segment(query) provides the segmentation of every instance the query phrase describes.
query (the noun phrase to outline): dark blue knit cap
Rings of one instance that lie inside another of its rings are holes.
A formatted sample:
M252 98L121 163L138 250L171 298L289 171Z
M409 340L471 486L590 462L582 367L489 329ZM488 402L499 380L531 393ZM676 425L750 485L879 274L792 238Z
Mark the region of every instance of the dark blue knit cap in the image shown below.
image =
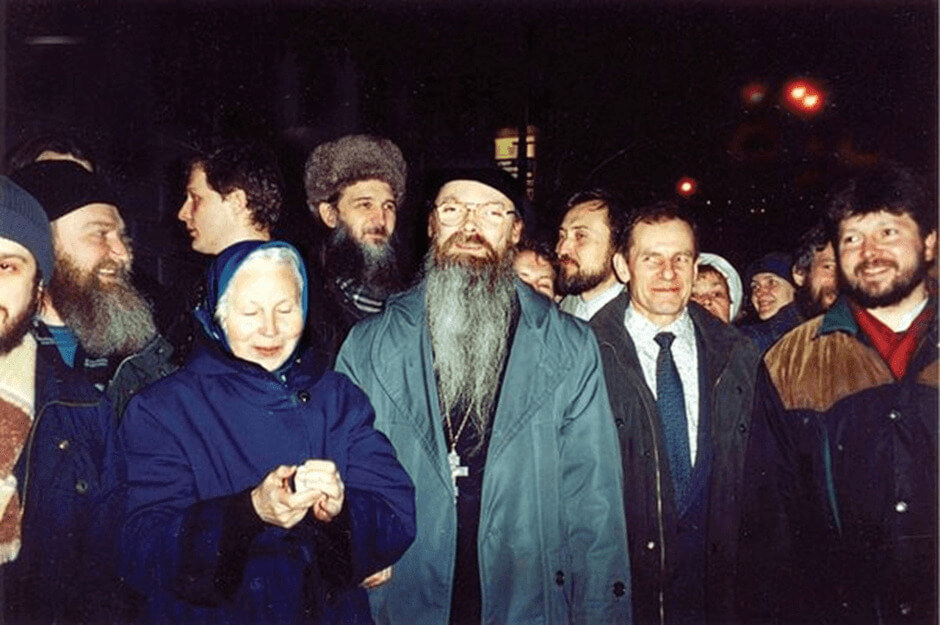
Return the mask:
M8 178L0 176L0 236L20 244L32 254L41 273L42 281L47 283L52 273L54 264L49 221L40 203L25 190Z
M759 273L772 273L782 278L792 284L793 280L791 271L792 263L792 257L788 254L781 252L772 252L749 264L746 270L744 284L750 291L750 283L752 278Z
M192 313L204 329L206 335L223 347L225 351L232 353L224 332L215 319L215 314L219 301L238 270L253 253L259 250L274 248L284 248L293 253L294 263L302 277L301 296L302 319L306 319L308 300L308 279L302 258L297 249L285 241L268 241L250 240L236 243L228 247L217 256L207 270L205 296Z

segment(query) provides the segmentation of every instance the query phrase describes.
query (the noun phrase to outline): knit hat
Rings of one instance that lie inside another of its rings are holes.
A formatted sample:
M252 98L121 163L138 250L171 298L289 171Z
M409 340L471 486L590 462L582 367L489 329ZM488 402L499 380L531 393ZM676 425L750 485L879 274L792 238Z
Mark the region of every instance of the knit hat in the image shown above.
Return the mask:
M390 184L398 206L403 203L406 188L407 166L399 147L388 139L369 135L347 135L332 142L321 144L315 148L306 161L304 178L308 207L316 214L319 203L328 201L341 191L344 186L363 180L378 179Z
M747 268L745 276L745 284L750 285L751 279L756 275L760 273L773 273L793 285L793 280L791 272L792 262L792 257L788 254L781 252L772 252L751 263Z
M0 176L0 237L15 241L30 251L37 263L44 283L48 281L52 274L54 264L49 221L39 202L31 195L8 178Z
M724 277L728 285L730 304L730 319L733 321L737 316L741 308L743 300L743 287L740 276L731 263L721 256L713 253L701 252L699 255L698 266L707 265L713 267Z
M511 200L520 219L524 219L524 191L519 181L509 173L497 167L480 167L478 168L457 168L443 169L432 172L429 176L425 186L426 196L432 200L446 183L458 180L476 181L498 190Z
M12 173L10 178L36 198L45 210L50 222L86 205L98 203L118 206L115 194L102 176L88 171L78 164L71 161L61 160L35 162Z

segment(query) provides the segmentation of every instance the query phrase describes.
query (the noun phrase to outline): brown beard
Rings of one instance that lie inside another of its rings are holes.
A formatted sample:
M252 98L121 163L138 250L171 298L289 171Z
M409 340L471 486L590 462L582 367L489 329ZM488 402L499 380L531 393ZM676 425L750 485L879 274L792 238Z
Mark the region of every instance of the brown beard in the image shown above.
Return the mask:
M861 279L854 276L855 281L845 274L840 265L839 272L839 282L849 297L861 307L868 309L891 306L900 302L912 293L927 277L927 262L924 256L923 245L919 251L917 263L914 267L898 275L883 293L871 293L865 290L861 283ZM855 269L856 276L869 265L872 261L866 261L859 264ZM880 262L886 262L897 267L897 263L893 261L875 261Z
M556 279L556 283L560 292L566 295L579 295L584 292L595 288L608 278L613 269L610 269L613 256L612 250L608 255L603 264L601 269L594 273L585 272L578 265L576 272L570 275L566 274L562 263L569 256L565 255L558 260L561 266ZM607 272L603 271L606 266Z
M93 356L106 357L115 356L124 357L139 351L157 334L150 305L131 284L128 267L107 259L100 262L87 272L83 272L65 255L57 252L55 268L49 286L50 298L55 309L65 323L75 334L83 349ZM97 273L102 269L114 269L117 273L114 282L103 282Z
M329 278L337 277L342 279L353 278L356 284L367 288L370 295L383 300L390 294L401 290L402 286L397 260L394 239L390 237L381 245L374 246L361 243L355 240L344 223L340 222L330 233L323 248L323 262L324 272Z
M39 293L39 285L40 283L38 273L33 284L29 303L20 313L10 318L7 328L0 337L0 355L4 355L10 352L14 348L18 346L29 331L31 327L33 317L38 309L40 300Z

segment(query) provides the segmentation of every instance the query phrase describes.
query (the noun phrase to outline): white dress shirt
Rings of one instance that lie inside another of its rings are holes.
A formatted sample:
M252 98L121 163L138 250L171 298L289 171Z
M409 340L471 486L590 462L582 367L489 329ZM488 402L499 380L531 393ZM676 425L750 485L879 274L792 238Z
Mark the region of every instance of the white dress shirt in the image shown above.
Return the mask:
M584 321L589 321L601 308L619 295L624 290L624 285L616 281L613 285L604 291L587 301L583 300L582 295L568 295L560 302L560 309Z
M694 466L696 458L699 415L699 376L696 339L694 326L686 308L676 320L664 327L659 327L633 308L631 303L626 309L624 323L627 331L633 340L646 382L654 397L657 397L656 372L656 364L660 349L659 344L655 342L654 337L661 332L670 332L676 336L670 348L682 383L687 420L691 462Z

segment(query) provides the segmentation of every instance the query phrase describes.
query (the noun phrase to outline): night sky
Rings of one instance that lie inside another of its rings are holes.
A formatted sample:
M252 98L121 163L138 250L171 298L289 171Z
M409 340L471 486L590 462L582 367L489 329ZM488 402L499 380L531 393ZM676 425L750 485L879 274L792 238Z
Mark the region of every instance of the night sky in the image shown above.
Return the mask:
M826 189L836 177L875 158L894 158L922 173L935 192L937 168L937 4L933 2L707 2L683 3L577 2L450 2L13 2L5 4L4 150L42 131L68 130L92 144L106 173L120 189L143 267L165 283L198 264L174 215L183 196L177 164L195 140L215 133L263 139L277 150L291 191L290 232L306 231L300 187L302 160L317 143L354 131L386 135L401 146L410 165L410 230L420 233L425 172L444 165L484 163L492 158L494 132L501 127L538 127L535 199L529 228L551 239L559 207L569 193L585 186L610 185L634 201L665 198L687 202L700 221L703 248L724 254L740 266L763 252L787 247L815 220ZM795 77L812 77L825 89L826 105L818 115L805 119L792 115L779 103L786 82ZM752 81L766 86L763 103L745 107L740 90ZM687 200L676 195L675 182L685 174L698 180L698 192Z

